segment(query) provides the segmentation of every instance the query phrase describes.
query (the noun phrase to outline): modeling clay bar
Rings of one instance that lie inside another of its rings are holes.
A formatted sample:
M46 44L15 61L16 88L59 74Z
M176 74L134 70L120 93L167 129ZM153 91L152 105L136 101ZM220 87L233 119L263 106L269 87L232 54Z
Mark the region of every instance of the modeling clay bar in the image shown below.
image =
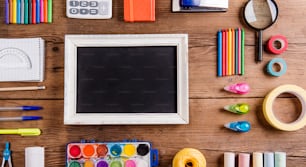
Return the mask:
M150 142L138 142L112 142L82 143L84 142L78 143L71 143L67 144L66 153L66 167L153 167L158 165L158 151L152 148Z

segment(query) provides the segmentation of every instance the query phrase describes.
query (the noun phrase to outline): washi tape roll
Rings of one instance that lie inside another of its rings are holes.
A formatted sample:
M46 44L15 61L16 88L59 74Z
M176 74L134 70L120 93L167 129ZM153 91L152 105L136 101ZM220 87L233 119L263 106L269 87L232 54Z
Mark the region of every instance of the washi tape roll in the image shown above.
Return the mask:
M272 36L268 41L266 46L267 46L266 48L268 52L275 54L280 54L284 52L288 47L288 42L286 38L287 37L285 37L281 35L274 35L276 36Z
M181 150L180 150L175 156L173 160L172 165L174 167L206 167L206 160L204 156L199 150L191 148L185 148Z
M266 69L268 74L272 75L273 76L277 76L277 77L281 76L286 73L287 69L287 65L284 59L280 58L275 58L270 61L269 62L267 65ZM276 63L278 65L280 69L277 71L274 70L273 67Z
M272 90L265 98L263 104L263 114L268 123L275 128L285 131L294 131L298 130L302 128L306 125L306 91L302 88L298 86L294 85L286 84L287 85L282 85ZM283 94L284 93L288 93L292 94L296 96L300 102L302 106L302 110L300 115L298 119L290 123L285 123L279 120L275 115L273 111L273 103L276 98L281 94Z

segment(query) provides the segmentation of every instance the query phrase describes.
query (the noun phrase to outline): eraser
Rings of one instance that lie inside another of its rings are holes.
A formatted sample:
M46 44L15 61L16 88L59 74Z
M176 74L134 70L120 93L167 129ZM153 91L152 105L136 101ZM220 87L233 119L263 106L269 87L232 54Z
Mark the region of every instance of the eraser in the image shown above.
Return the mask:
M235 167L235 153L231 152L225 152L224 155L224 167Z
M253 167L263 167L263 153L259 152L253 152L252 156L253 160Z
M250 167L250 154L246 153L239 153L238 156L238 167Z

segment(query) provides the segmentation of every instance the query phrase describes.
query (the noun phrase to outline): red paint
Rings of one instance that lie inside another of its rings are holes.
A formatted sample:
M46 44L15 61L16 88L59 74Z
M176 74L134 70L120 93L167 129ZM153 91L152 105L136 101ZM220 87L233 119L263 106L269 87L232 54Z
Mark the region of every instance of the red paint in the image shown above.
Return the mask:
M72 157L78 157L80 155L81 151L80 147L76 145L72 145L74 146L71 146L69 152Z

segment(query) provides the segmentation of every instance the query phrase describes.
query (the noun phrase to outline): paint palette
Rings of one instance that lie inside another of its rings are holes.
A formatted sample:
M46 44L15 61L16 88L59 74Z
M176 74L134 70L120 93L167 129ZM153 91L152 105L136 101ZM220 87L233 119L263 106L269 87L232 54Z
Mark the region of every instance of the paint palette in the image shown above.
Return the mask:
M153 167L158 165L158 151L151 148L150 142L112 142L92 143L88 143L82 142L80 143L71 143L67 144L66 153L66 167Z

